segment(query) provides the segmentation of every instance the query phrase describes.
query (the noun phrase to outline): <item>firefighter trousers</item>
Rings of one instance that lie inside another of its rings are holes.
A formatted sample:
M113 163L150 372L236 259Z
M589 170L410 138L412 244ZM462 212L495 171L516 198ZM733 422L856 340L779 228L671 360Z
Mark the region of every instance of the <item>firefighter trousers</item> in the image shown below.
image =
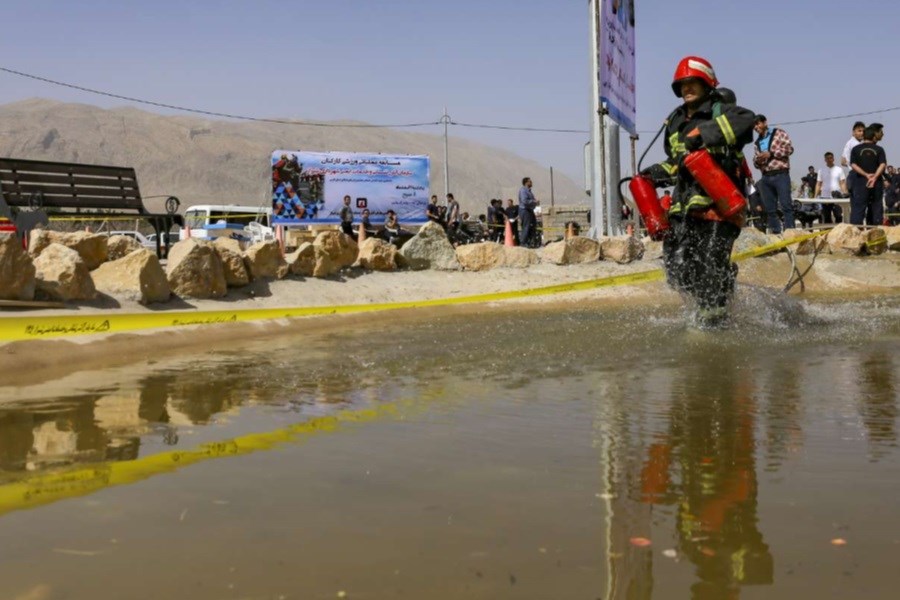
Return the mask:
M737 269L731 261L732 246L740 233L740 228L732 223L699 219L689 216L683 219L672 219L672 234L663 242L663 257L667 281L673 288L692 297L700 309L724 308L733 295Z

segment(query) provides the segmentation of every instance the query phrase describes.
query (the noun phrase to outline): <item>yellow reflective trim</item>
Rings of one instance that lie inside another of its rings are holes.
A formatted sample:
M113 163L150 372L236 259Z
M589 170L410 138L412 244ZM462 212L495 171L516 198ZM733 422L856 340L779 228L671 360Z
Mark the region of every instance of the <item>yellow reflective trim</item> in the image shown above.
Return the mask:
M674 165L669 163L663 162L664 163L660 163L661 168L663 168L668 174L672 175L676 174L677 170L677 165Z
M685 153L686 149L685 144L681 141L677 132L670 136L669 141L670 148L672 152L675 156L679 156Z
M725 137L726 143L730 145L735 144L737 140L733 130L730 123L725 115L720 115L716 120Z
M713 205L713 200L709 197L701 195L695 195L690 198L687 202L685 206L687 210L691 210L701 208L708 208Z

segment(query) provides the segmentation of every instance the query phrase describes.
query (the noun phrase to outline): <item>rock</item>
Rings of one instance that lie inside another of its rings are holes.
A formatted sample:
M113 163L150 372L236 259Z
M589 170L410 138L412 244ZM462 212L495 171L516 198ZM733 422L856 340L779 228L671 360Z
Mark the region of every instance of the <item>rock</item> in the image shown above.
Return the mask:
M857 227L848 223L843 223L835 226L826 236L826 241L831 252L858 255L862 253L865 246L865 240L861 230Z
M325 249L319 246L313 246L315 262L312 274L315 278L324 278L340 271L341 266L333 261Z
M393 271L397 269L396 256L398 251L395 246L379 238L369 237L363 241L359 248L357 264L363 268L375 271Z
M35 268L30 257L23 248L21 242L14 233L0 233L0 299L7 300L33 300L36 287Z
M146 304L168 301L171 294L167 277L155 253L145 248L141 248L118 260L105 263L91 273L94 284L97 290L112 296Z
M36 289L38 293L53 300L67 301L76 300L90 300L96 298L96 289L88 268L78 252L61 244L53 243L46 247L33 262L36 272Z
M227 287L223 266L218 254L210 243L190 238L177 243L170 249L166 271L168 282L172 292L179 296L202 299L207 298L218 298L226 295Z
M505 260L504 247L494 242L483 242L481 243L460 245L456 249L456 256L458 261L462 268L468 271L483 271L492 269L503 265Z
M601 247L599 242L590 238L580 236L576 236L565 240L549 244L544 247L541 257L542 262L560 265L575 264L598 261L601 256Z
M644 260L657 260L663 258L663 243L660 241L654 241L648 235L641 240L644 247L644 252L642 258Z
M314 246L326 254L332 263L338 265L338 268L348 267L352 265L356 262L358 254L358 247L355 241L349 236L340 231L330 230L332 231L324 231L318 234L313 243Z
M313 276L316 263L316 257L315 248L311 242L304 242L292 253L285 256L285 259L291 274L298 275L306 277Z
M455 249L449 241L443 229L438 223L429 222L422 226L416 235L404 244L400 251L406 265L415 270L427 269L446 270L458 270L460 266Z
M244 262L251 279L274 278L281 279L287 275L289 268L282 254L280 245L276 240L255 243L244 251Z
M887 240L887 246L890 251L900 251L900 226L883 227Z
M566 264L565 259L566 245L564 240L547 244L540 251L541 261L545 263L560 265Z
M240 244L237 240L226 238L218 238L213 244L213 248L218 255L222 263L226 284L229 287L239 287L247 285L250 280L249 274L245 264Z
M142 247L140 243L135 239L129 236L123 235L115 235L107 238L107 260L117 260Z
M531 265L539 263L541 259L536 251L531 249L519 246L501 246L503 249L503 261L502 266L508 268L526 268Z
M819 252L828 252L826 238L823 234L809 239L805 240L791 247L796 255L810 255ZM806 236L810 232L796 229L784 230L783 237L784 240L790 240Z
M641 241L634 237L625 235L627 236L602 237L600 241L600 248L603 259L613 261L623 265L639 259L643 256L644 247Z
M888 248L887 237L884 228L876 227L864 231L862 235L864 240L864 253L871 255L879 255L885 253Z
M108 259L107 236L89 233L85 231L66 233L38 229L31 232L29 240L29 253L33 256L38 256L48 246L52 243L58 243L73 249L79 253L90 271L93 270Z
M735 242L733 248L733 253L740 254L769 244L770 240L766 234L758 230L754 227L743 227L739 236Z

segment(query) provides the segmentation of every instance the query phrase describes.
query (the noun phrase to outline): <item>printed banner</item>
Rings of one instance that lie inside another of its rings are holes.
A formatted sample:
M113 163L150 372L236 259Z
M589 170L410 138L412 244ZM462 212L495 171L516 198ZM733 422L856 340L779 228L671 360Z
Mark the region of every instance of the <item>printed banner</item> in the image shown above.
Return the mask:
M272 155L273 224L292 225L323 223L339 223L345 196L351 197L350 206L357 224L360 220L363 209L369 209L372 226L380 225L388 209L396 212L400 223L424 223L429 194L430 159L426 156L391 155L337 152L313 152L277 150Z
M635 0L600 0L601 5L599 35L599 60L600 102L607 107L610 117L633 135L636 135L635 66Z

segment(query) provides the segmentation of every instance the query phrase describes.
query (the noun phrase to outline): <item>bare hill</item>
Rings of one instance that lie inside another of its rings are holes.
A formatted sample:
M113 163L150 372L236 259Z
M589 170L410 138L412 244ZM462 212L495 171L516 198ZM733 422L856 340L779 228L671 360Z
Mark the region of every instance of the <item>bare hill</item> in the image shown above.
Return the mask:
M442 136L388 129L308 127L205 119L188 116L164 116L129 107L113 109L39 99L33 99L0 106L0 156L40 160L52 160L135 167L143 196L172 194L180 197L183 206L207 203L259 204L268 201L269 157L274 149L291 149L315 151L351 151L430 155L432 159L431 179L432 193L443 194L443 140ZM450 141L451 188L464 209L475 215L485 211L487 200L493 197L515 198L522 176L532 176L537 197L549 205L550 187L548 168L509 152L454 137ZM557 204L583 203L585 197L579 185L567 177L555 174L554 181ZM150 210L162 210L161 200L147 200Z

